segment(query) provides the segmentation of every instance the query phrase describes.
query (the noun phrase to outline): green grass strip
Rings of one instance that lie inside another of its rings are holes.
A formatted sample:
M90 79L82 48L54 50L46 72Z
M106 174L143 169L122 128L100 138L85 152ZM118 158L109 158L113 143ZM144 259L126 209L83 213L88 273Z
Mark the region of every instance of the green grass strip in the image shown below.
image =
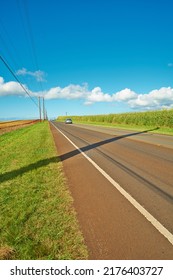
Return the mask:
M88 255L86 247L81 233L73 206L73 200L67 187L62 168L62 164L57 156L55 145L47 122L40 123L8 133L4 134L0 137L0 156L1 160L0 165L0 259L19 259L23 260L46 259L56 259L60 260L73 259L87 259Z

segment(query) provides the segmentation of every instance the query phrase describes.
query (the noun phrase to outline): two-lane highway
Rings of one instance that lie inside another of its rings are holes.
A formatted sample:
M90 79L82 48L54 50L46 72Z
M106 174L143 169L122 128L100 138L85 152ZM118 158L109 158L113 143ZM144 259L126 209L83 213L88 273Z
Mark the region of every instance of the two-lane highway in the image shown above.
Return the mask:
M67 125L55 122L51 124L51 128L64 168L74 200L74 203L85 239L89 249L91 259L173 259L173 157L173 150L171 146L172 137L169 137L167 142L162 141L160 134L158 138L150 132L138 133L130 131L126 133L112 129L95 128L87 126L75 125Z

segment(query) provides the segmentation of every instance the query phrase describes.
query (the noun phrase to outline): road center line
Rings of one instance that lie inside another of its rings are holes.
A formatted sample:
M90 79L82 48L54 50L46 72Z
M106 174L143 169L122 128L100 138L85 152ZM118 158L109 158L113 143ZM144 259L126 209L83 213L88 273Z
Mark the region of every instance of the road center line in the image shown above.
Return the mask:
M134 206L150 223L167 239L173 246L173 234L170 232L156 219L142 206L127 192L113 179L98 165L90 158L76 145L59 129L51 122L51 124L68 140L84 157L101 173L117 190Z

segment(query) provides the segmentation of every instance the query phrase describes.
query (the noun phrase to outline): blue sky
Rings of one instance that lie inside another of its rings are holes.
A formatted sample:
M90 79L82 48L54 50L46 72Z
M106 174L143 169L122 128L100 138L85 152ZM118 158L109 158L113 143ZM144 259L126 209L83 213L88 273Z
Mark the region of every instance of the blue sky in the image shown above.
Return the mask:
M42 0L0 0L0 55L8 64L20 81L26 88L33 100L31 100L19 85L0 59L0 118L38 118L38 96L44 96L47 113L50 119L59 115L76 115L103 114L161 109L166 108L173 108L173 0L167 0Z

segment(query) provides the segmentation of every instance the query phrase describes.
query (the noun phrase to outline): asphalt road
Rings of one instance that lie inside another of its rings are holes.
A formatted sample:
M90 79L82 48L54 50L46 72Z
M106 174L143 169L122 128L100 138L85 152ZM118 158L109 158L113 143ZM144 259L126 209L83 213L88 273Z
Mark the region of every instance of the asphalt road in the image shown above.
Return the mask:
M173 143L173 137L169 136L154 135L151 131L141 133L137 132L79 125L67 125L55 122L50 125L60 157L63 163L64 171L66 175L73 198L79 221L84 235L85 241L89 249L90 259L173 259Z

